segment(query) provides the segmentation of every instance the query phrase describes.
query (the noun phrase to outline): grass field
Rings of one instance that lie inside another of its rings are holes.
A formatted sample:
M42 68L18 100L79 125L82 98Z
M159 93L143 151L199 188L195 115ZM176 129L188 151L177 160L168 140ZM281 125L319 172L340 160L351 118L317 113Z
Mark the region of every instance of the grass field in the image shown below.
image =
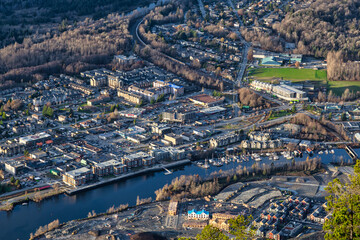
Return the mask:
M355 91L353 92L360 91L360 81L328 81L328 90L332 90L335 94L340 95L344 92L344 90L348 88L351 91Z
M269 82L273 79L277 79L281 78L285 80L289 80L293 82L312 81L315 85L315 87L325 86L328 90L328 91L332 90L336 95L340 96L347 88L351 91L360 91L360 81L327 81L327 75L326 70L301 69L290 68L258 68L249 70L249 76L262 81Z
M282 78L285 80L290 80L295 82L298 81L304 81L308 80L315 81L325 81L327 78L326 70L301 69L291 68L259 68L255 69L251 69L249 72L249 76L253 76L254 78L266 80L267 79L278 78Z

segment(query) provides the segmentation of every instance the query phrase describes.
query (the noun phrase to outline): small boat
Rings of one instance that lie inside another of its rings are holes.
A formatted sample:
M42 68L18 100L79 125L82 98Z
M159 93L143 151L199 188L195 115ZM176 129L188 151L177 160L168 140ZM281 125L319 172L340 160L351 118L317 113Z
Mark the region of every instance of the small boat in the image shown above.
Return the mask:
M198 166L206 169L210 168L210 165L208 164L208 160L205 160L205 163Z
M24 206L29 205L27 204L29 203L25 202L21 204Z
M325 154L328 154L329 153L328 150L325 150Z
M274 155L272 156L274 161L279 160L279 158L276 154L272 154Z
M319 155L323 154L323 151L319 151L318 154L321 154Z
M329 153L334 154L335 153L333 149L332 148L329 152Z
M213 164L214 166L219 167L223 166L223 163L220 161L215 162Z

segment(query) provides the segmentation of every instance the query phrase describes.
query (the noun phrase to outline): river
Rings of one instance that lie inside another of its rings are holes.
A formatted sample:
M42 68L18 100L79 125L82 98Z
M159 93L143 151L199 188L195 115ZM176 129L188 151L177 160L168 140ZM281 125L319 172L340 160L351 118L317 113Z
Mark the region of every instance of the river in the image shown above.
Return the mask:
M134 206L138 195L140 198L155 197L154 191L160 188L167 183L170 183L173 178L183 175L198 174L203 177L207 176L211 173L220 169L225 170L235 168L239 165L250 167L254 161L244 163L231 163L220 168L212 166L208 169L204 169L192 164L176 168L172 175L165 175L164 172L156 172L132 178L84 192L72 196L68 196L64 194L45 200L40 203L30 202L27 206L18 205L10 212L0 212L0 224L1 228L0 235L0 239L8 240L17 239L29 239L30 233L34 233L39 226L45 225L58 218L61 222L86 217L89 212L93 210L97 213L104 212L113 205L117 206L127 203ZM327 164L334 159L342 156L345 161L351 160L344 149L336 149L334 154L327 154L318 155L316 154L312 157L321 157L323 163ZM274 163L279 164L290 161L282 157ZM260 164L265 163L269 164L272 162L264 157ZM303 158L296 158L296 161L304 161L308 155L304 154ZM360 156L360 149L355 150Z

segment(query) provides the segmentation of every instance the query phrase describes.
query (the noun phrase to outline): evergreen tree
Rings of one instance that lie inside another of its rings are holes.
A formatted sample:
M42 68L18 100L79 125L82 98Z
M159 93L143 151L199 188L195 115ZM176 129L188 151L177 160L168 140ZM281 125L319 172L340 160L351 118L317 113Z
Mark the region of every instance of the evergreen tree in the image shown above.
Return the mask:
M227 236L223 233L217 228L210 225L207 225L202 231L201 233L196 236L196 240L227 240L230 238Z
M358 160L354 168L354 175L350 177L350 183L346 184L342 183L337 178L328 184L326 191L330 194L327 198L327 211L333 215L324 223L323 228L326 232L325 239L330 240L349 240L360 239L360 161Z

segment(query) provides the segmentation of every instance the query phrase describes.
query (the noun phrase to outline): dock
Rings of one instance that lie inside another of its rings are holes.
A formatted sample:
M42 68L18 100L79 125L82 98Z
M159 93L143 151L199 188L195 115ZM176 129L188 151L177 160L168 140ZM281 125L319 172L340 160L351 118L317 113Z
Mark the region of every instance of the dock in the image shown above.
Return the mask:
M358 158L358 154L350 147L352 146L346 145L345 149L346 151L353 160L357 159Z

